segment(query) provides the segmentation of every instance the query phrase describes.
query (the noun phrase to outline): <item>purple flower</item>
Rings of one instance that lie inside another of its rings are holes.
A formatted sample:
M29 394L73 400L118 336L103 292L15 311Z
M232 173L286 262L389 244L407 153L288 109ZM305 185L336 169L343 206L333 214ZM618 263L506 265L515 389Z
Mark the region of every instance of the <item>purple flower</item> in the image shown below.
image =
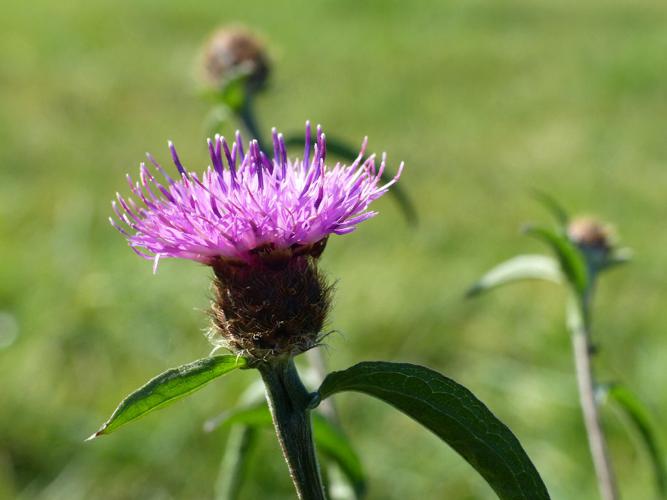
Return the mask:
M403 168L401 163L397 176L384 185L378 185L385 166L385 154L376 171L374 154L364 160L366 138L356 159L349 167L338 163L331 168L325 165L326 137L318 125L315 144L311 145L311 129L307 122L304 159L289 160L282 135L273 130L273 159L260 150L258 141L250 141L246 152L239 133L231 147L220 135L208 143L212 165L200 177L184 168L171 141L169 147L179 175L175 180L148 154L149 161L165 180L159 180L144 162L140 167L140 182L135 183L127 176L135 200L117 195L117 201L111 202L119 222L110 217L111 224L126 237L132 249L142 257L155 260L155 269L161 257L186 258L210 265L220 261L252 263L262 258L288 258L294 255L319 254L329 234L345 234L354 230L358 224L374 216L376 212L368 210L370 203L385 194L390 186L397 181Z

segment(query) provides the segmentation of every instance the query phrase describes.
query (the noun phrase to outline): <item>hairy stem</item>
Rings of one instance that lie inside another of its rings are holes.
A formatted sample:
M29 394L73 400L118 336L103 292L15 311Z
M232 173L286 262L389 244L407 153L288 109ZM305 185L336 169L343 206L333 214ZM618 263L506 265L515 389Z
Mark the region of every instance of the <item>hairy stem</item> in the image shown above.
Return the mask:
M596 382L591 359L594 349L590 339L590 317L589 313L590 293L583 301L573 300L569 306L569 322L572 338L580 401L590 449L599 487L601 498L605 500L618 500L618 493L614 474L608 452L605 436L602 428L595 395Z
M325 500L325 497L313 440L309 406L312 400L312 396L303 385L292 358L274 360L257 366L265 383L267 400L273 419L275 429L297 493L300 500Z

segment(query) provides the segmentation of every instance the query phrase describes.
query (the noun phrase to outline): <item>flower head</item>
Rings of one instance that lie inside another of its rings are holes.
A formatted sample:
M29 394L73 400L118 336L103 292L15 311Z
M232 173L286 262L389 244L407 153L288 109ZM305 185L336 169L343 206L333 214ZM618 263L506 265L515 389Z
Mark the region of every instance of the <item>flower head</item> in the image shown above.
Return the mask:
M231 145L219 135L208 142L212 165L200 176L185 169L171 141L168 146L179 175L174 179L148 154L153 171L145 164L141 163L138 183L127 177L135 200L118 195L112 205L118 220L110 219L113 226L126 236L131 247L141 256L158 262L161 257L186 258L212 266L220 262L232 263L283 262L294 256L304 255L319 256L329 235L350 233L360 223L374 216L376 212L368 210L370 204L385 193L400 176L402 163L395 178L383 185L379 185L385 166L384 154L377 170L375 154L365 159L366 138L356 159L349 167L338 163L331 168L326 165L326 137L318 125L315 144L311 144L311 131L308 122L303 159L289 159L282 135L273 130L273 158L260 150L259 143L253 139L245 149L239 132ZM159 173L165 180L159 180L155 172Z
M172 178L152 156L147 155L153 169L142 163L138 183L128 179L134 198L124 198L118 194L113 206L117 219L110 222L127 238L132 249L143 257L155 260L154 269L161 257L185 258L212 266L215 277L213 283L215 295L211 310L212 324L210 338L213 343L255 360L296 355L320 344L332 290L318 269L317 261L330 234L345 234L354 230L358 224L374 216L368 205L384 194L399 177L403 166L392 180L380 186L385 166L384 154L377 170L375 154L365 159L366 139L356 160L349 167L338 163L331 167L326 166L326 137L318 126L315 143L311 145L311 129L307 122L303 159L289 159L283 137L274 130L272 159L260 149L258 141L252 140L245 148L238 131L232 146L220 136L208 141L211 164L201 176L186 170L170 141L171 155L179 175Z

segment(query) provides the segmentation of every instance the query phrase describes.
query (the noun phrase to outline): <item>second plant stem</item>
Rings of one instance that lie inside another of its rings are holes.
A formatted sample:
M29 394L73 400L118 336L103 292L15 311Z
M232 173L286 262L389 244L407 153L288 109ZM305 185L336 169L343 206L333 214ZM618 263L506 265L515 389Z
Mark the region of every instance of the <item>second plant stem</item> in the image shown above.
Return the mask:
M596 382L591 359L594 352L590 332L590 301L593 291L588 291L581 300L573 299L569 306L569 326L572 338L580 401L590 449L600 491L600 495L603 500L618 500L619 496L613 471L601 422L595 395L596 389Z
M276 432L293 482L300 500L326 500L312 436L312 426L310 416L310 407L312 396L303 385L297 371L292 358L272 360L257 367L265 384L267 400L270 408Z
M251 138L257 140L262 150L264 149L264 144L253 108L254 102L252 94L249 94L236 112L238 118L251 136Z

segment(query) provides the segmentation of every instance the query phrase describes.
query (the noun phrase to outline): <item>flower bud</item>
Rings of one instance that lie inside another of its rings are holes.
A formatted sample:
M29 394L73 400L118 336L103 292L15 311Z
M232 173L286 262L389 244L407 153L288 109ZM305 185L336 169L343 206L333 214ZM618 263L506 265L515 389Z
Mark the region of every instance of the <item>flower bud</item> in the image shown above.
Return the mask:
M258 261L254 264L239 264L221 261L213 265L215 276L214 284L215 296L211 311L213 327L210 337L212 342L255 360L265 360L276 357L297 355L319 345L322 338L322 330L330 304L331 289L318 269L315 257L304 255L293 257L280 263Z
M613 248L613 232L610 226L605 224L594 218L590 217L577 217L570 222L567 229L568 236L571 241L582 249L600 251L606 253Z
M203 70L205 80L212 86L219 88L223 87L227 81L242 72L248 72L248 85L251 90L257 90L263 88L269 75L270 68L267 56L263 45L258 38L245 28L237 27L224 27L215 32L206 44L204 49Z

